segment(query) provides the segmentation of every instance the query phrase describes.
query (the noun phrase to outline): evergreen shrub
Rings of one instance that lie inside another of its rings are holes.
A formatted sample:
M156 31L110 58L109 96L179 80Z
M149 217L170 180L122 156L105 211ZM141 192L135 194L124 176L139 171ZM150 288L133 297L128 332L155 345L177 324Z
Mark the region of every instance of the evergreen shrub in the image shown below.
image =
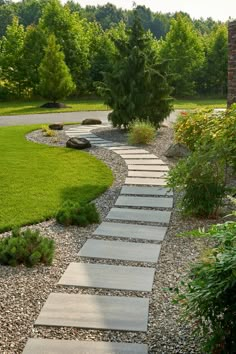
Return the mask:
M156 135L156 129L154 125L150 122L148 121L136 120L129 126L128 140L130 144L147 144L154 140L154 139Z
M39 263L43 263L46 265L50 265L52 262L54 254L54 241L40 235L39 231L32 231L28 229L22 232L18 229L12 231L12 235L11 236L0 239L0 264L5 265L16 266L20 264L24 264L28 267L31 267Z
M66 226L72 225L76 225L84 227L90 224L95 223L99 223L100 219L100 217L95 205L95 204L91 203L87 204L81 204L77 202L75 203L71 201L67 201L62 205L61 209L57 212L56 217L57 222Z
M236 222L226 222L226 223L212 226L208 232L203 231L199 231L199 236L211 236L216 242L216 246L212 249L206 250L198 262L192 265L185 281L181 282L181 286L175 289L176 293L175 302L180 304L183 309L184 317L192 322L195 334L198 334L203 340L204 347L202 352L207 353L227 354L236 353Z

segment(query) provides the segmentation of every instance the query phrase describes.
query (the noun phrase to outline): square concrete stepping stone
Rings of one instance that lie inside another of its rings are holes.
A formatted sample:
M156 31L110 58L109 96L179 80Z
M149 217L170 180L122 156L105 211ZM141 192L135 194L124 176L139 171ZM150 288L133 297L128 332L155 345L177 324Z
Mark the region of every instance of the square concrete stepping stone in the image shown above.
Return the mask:
M118 153L122 155L137 154L148 154L150 155L149 151L147 151L143 149L139 149L135 148L137 149L133 148L135 149L120 149Z
M161 171L162 172L150 171L128 171L128 176L131 177L143 177L160 178L165 178L167 174L166 173Z
M169 223L171 212L167 211L159 211L139 209L123 208L112 208L108 214L106 219L114 219L130 221L135 221L163 223Z
M29 339L23 352L23 354L87 354L148 354L148 346L143 344L129 343L102 342L83 341L73 340L44 339L36 338L34 339Z
M148 310L149 300L146 298L128 297L108 296L84 295L57 293L51 293L43 307L34 325L86 328L95 329L115 330L134 331L141 331L143 332L147 330Z
M130 261L145 262L157 262L159 255L160 249L160 245L147 244L116 241L106 241L102 240L88 239L78 254L79 256L84 257L94 258L113 259Z
M125 159L154 159L158 160L158 157L153 154L147 153L143 154L120 154L121 157Z
M169 167L166 165L128 165L128 170L139 171L169 171Z
M145 291L151 291L154 277L155 269L142 267L135 267L123 266L100 264L78 263L72 262L68 267L58 283L59 285L74 286L90 288L117 289L115 290Z
M173 196L173 191L170 190L170 189L162 187L158 187L132 186L123 186L121 190L121 194L137 195L164 196Z
M130 159L125 158L125 163L126 161L127 165L166 165L166 163L156 157L152 159L137 159L137 156L136 158Z
M157 178L150 178L132 177L127 177L125 180L125 184L132 185L151 185L156 186L154 185L160 186L164 186L166 185L166 181L165 179Z
M167 229L166 227L154 226L143 225L131 224L116 223L110 222L102 222L93 234L102 236L121 237L127 238L142 239L158 241L162 241L166 233Z
M115 204L115 205L120 206L128 206L141 207L160 208L172 208L173 204L173 199L171 198L151 197L147 197L127 196L119 196Z

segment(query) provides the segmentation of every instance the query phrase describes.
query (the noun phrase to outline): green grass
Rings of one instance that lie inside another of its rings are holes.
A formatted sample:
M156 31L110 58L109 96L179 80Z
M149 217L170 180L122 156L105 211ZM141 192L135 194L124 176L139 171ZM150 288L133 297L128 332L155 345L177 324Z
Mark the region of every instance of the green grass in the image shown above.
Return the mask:
M1 198L0 209L0 231L2 232L10 229L15 226L20 226L39 222L54 216L58 209L65 200L87 202L92 200L107 189L111 185L113 178L111 170L103 163L87 153L76 150L66 148L52 147L33 143L25 140L25 134L30 131L39 127L35 126L0 127L0 182L0 194Z
M189 99L187 100L175 100L174 103L174 108L177 109L194 109L219 108L226 108L227 103L226 100L227 99Z
M63 103L67 104L70 108L56 109L51 109L41 108L39 107L47 101L14 101L0 102L0 115L4 116L5 115L23 115L27 114L50 113L66 112L81 111L97 111L108 110L108 107L104 104L102 100L96 99L98 100L89 100L77 100L79 101L71 100L63 100Z

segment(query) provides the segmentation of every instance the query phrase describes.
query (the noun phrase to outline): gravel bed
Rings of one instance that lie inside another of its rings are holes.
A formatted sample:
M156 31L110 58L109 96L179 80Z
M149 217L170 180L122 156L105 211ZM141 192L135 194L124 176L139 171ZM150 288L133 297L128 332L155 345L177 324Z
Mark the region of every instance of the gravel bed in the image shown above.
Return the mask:
M28 337L89 340L122 341L126 342L147 343L150 349L149 354L159 354L180 353L185 354L200 353L199 341L191 337L191 330L187 323L180 321L180 312L178 307L172 303L171 294L164 289L171 287L175 287L181 278L185 275L190 263L196 259L201 251L209 245L209 240L188 237L184 238L175 236L178 232L209 225L223 220L200 220L192 218L184 219L180 216L179 210L176 206L173 211L169 228L165 239L162 243L161 253L157 264L81 258L77 255L86 240L90 238L97 225L91 225L85 228L80 228L72 226L66 228L57 224L54 220L46 221L30 227L32 229L38 229L45 235L55 240L56 246L56 252L52 267L39 266L29 269L22 266L14 268L0 266L0 326L1 330L0 345L0 353L7 354L21 354ZM150 307L148 333L113 331L88 330L64 327L34 327L34 322L50 293L54 291L83 294L106 294L128 296L150 296ZM80 260L84 262L145 266L150 267L156 267L155 279L152 293L140 292L70 288L56 285L64 271L70 262ZM123 160L116 154L111 151L94 147L88 151L105 162L111 167L116 178L112 187L95 201L103 219L114 204L127 173L127 169ZM170 129L162 127L155 142L151 145L145 148L164 159L163 154L171 142L173 131ZM124 142L124 135L113 129L106 129L95 132L100 136L109 140ZM28 139L44 144L40 131L28 134ZM49 145L64 146L65 140L52 141ZM151 243L145 240L129 239L133 242ZM175 206L179 196L174 195ZM95 237L99 239L116 239L104 237ZM124 241L128 240L123 238L115 238ZM61 131L62 139L66 138ZM9 233L0 235L1 238Z

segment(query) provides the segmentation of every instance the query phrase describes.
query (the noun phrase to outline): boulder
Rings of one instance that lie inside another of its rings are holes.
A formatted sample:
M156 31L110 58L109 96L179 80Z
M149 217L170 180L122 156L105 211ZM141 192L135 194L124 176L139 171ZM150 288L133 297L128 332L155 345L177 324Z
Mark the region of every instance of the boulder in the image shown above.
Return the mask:
M71 108L71 107L66 105L66 104L58 102L48 102L40 106L40 108Z
M177 158L181 157L185 157L189 155L190 153L190 151L185 145L178 143L174 144L171 144L167 150L164 155L169 158L173 158L177 157Z
M90 148L91 146L90 142L86 139L85 138L71 137L66 143L66 145L67 147L81 150L83 149Z
M63 123L51 123L53 124L49 124L49 128L52 130L63 130Z
M84 125L97 125L102 124L101 120L97 119L87 119L83 120L81 124Z

